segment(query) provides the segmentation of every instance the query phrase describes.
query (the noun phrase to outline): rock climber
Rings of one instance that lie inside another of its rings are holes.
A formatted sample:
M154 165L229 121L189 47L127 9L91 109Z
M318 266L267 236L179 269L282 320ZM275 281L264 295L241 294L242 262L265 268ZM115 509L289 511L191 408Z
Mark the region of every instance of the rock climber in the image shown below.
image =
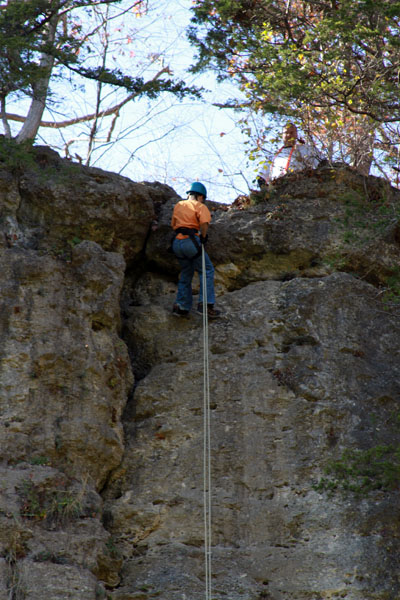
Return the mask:
M322 157L316 149L309 145L299 138L297 127L293 123L289 123L284 127L283 138L283 145L275 155L272 161L267 163L261 171L257 180L260 188L270 183L275 179L287 173L300 170L308 167L315 168L320 164Z
M179 201L174 208L171 223L175 236L172 245L172 251L178 259L181 269L176 301L173 307L173 314L177 316L188 315L192 305L192 281L195 271L199 272L200 284L200 291L197 312L203 315L202 262L202 247L206 244L208 237L207 231L211 220L211 213L204 203L207 196L206 186L199 182L193 182L187 192L188 196L186 200ZM207 311L208 317L213 318L220 316L221 311L214 307L215 300L214 281L214 267L205 249L205 269L207 300Z

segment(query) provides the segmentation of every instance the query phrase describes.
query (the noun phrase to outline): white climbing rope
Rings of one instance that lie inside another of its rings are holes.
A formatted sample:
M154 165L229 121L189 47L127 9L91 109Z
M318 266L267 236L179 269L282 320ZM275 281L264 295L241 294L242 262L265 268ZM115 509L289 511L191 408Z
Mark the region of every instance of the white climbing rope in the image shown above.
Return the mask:
M203 484L204 506L204 541L205 563L205 600L211 600L211 434L210 411L209 361L208 354L208 322L207 299L207 289L204 245L202 245L202 285L203 307L203 387L204 407L203 414L204 432L203 455Z

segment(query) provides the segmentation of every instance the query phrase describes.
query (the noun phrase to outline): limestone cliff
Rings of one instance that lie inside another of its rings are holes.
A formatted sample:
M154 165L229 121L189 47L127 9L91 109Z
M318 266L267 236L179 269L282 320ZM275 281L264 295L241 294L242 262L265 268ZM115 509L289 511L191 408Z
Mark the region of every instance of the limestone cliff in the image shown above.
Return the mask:
M194 313L184 320L171 315L179 267L166 250L170 236L169 221L176 193L162 184L134 183L123 177L70 163L44 148L37 148L22 169L0 164L1 340L0 377L1 494L0 499L0 600L97 600L199 600L204 597L202 486L202 320ZM215 265L218 302L225 315L209 325L212 415L213 548L212 552L213 598L235 600L396 600L400 597L398 483L400 332L398 301L399 227L399 193L377 178L364 178L345 168L325 168L282 178L274 189L229 208L211 203L213 222L208 249ZM369 473L360 475L341 461L345 484L352 475L365 493L326 493L318 483L347 449L366 454L376 448L385 479L370 457Z

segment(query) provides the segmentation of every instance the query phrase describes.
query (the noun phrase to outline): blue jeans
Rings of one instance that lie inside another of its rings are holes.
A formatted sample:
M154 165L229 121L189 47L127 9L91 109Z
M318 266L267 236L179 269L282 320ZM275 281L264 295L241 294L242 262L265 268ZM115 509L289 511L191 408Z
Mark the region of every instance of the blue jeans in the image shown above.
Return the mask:
M181 273L179 281L176 302L183 310L190 310L192 305L192 281L195 271L199 272L200 284L199 302L203 302L202 291L203 293L202 284L203 277L202 268L202 255L195 257L198 251L189 237L185 239L175 239L172 246L174 254L178 259L181 269ZM214 304L215 300L214 283L214 268L209 257L205 251L205 270L207 294L207 304Z

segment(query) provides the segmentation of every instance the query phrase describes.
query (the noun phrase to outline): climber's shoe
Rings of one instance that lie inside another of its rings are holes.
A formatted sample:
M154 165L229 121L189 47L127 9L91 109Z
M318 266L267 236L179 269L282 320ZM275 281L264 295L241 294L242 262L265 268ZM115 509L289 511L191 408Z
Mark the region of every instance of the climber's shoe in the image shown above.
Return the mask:
M179 304L174 304L172 311L173 315L181 317L182 316L187 316L189 313L189 311L185 309L184 308L183 310Z
M209 318L214 319L212 318L217 318L221 316L221 310L217 309L215 309L213 304L207 304L207 314ZM198 314L203 314L203 303L198 303L197 310Z

